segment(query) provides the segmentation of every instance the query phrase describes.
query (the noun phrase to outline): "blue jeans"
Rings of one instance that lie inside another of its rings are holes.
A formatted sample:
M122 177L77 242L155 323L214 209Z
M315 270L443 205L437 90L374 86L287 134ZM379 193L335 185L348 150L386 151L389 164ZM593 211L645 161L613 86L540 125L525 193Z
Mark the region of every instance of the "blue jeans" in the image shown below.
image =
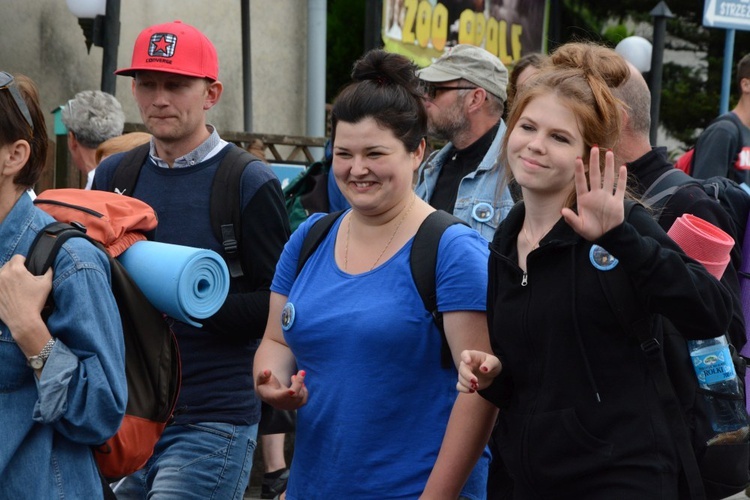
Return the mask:
M223 423L208 422L199 424L171 425L166 428L155 448L155 452L144 468L113 485L118 500L175 499L216 500L242 500L249 478L253 460L253 454L257 444L257 425L243 426Z

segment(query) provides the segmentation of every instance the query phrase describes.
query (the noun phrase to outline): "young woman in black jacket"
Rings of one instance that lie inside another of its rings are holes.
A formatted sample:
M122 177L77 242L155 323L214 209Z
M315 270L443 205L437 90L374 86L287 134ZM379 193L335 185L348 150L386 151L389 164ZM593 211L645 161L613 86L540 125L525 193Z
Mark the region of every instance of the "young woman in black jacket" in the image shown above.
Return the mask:
M488 319L494 355L477 351L463 351L457 388L465 392L477 391L500 408L497 436L500 455L514 483L514 498L677 498L680 467L667 422L662 413L637 335L623 321L605 288L614 282L626 289L614 296L633 298L629 317L660 315L670 319L686 338L712 338L726 331L732 310L729 293L698 263L685 256L641 205L634 205L625 219L626 166L615 168L612 151L621 125L620 105L607 88L616 87L629 75L624 61L588 61L582 56L579 64L542 69L518 95L511 110L501 159L522 191L523 201L516 205L494 235L489 264ZM656 329L657 321L642 321L639 328Z

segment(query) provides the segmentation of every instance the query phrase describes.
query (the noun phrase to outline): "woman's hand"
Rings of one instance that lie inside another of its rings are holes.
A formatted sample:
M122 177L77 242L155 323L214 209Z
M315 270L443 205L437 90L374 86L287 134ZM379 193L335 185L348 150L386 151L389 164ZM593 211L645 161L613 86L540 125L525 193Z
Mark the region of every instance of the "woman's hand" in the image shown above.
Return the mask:
M593 241L623 222L624 218L624 196L626 188L627 169L624 165L619 168L617 182L615 188L614 161L614 156L610 149L606 152L605 159L604 177L602 181L599 165L599 148L595 147L591 149L589 165L589 174L590 188L587 182L583 162L579 157L576 161L575 182L577 198L577 213L569 208L563 208L561 213L567 223L580 235L588 241Z
M283 386L270 370L267 369L260 372L257 377L255 385L256 392L261 399L275 408L285 410L295 410L305 405L308 397L308 391L304 383L305 375L304 370L298 371L296 375L292 375L291 380L291 385L288 387Z
M51 267L43 276L34 276L25 268L25 258L20 255L14 255L0 270L0 318L6 325L17 342L24 341L20 337L28 333L30 323L36 325L41 322L41 312L52 289L53 271Z
M471 393L489 386L494 378L502 371L502 365L497 357L482 351L470 350L463 350L460 356L461 360L458 372L458 377L457 390L466 393Z

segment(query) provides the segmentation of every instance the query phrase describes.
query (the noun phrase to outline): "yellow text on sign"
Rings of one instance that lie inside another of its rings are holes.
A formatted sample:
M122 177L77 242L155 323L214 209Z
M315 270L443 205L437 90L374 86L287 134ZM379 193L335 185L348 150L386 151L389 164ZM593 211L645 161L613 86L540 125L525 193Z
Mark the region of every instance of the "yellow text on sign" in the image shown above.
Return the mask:
M521 36L524 28L518 24L511 24L509 29L507 21L488 18L483 14L467 9L461 13L459 20L458 43L480 46L484 45L485 49L497 56L505 64L509 64L520 58L522 53ZM448 10L442 3L438 3L433 7L428 0L404 0L405 13L402 34L402 42L410 44L416 43L421 47L426 48L430 43L437 51L442 51L447 43L449 26Z

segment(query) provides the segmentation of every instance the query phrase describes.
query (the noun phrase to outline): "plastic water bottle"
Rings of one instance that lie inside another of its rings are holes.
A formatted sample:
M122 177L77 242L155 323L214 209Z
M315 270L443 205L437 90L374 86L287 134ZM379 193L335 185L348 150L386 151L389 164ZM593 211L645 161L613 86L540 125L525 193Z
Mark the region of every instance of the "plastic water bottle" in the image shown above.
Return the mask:
M734 366L727 338L723 335L712 339L692 340L687 341L694 368L701 388L727 397L719 397L708 394L704 394L709 406L712 428L718 434L708 444L739 442L746 439L748 434L748 417L745 406L743 395Z

